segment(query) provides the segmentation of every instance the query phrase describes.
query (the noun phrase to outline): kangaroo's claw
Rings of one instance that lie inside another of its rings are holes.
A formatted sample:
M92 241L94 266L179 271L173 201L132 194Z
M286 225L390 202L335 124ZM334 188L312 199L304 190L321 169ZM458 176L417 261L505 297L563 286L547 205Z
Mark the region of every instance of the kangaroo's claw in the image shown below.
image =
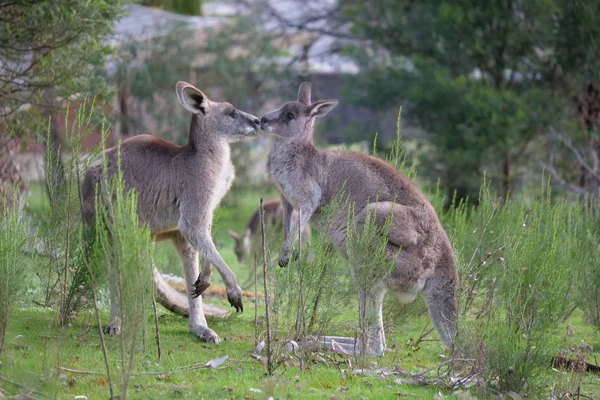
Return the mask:
M192 295L195 299L196 298L203 294L205 290L209 287L211 283L210 280L206 281L203 280L199 277L195 283L194 285L194 289Z
M240 287L236 285L235 287L231 289L227 288L227 293L228 299L232 307L236 308L236 312L243 312L242 293L242 291Z

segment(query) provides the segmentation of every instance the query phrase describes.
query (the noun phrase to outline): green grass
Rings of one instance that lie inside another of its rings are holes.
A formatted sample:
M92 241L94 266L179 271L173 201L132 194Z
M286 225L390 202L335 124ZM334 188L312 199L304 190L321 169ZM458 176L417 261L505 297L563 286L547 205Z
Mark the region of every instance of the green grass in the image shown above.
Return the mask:
M159 313L163 358L158 363L150 310L148 314L149 332L145 348L140 348L134 373L163 372L159 375L137 375L132 378L129 396L136 399L191 398L217 399L228 398L276 398L299 399L345 398L356 399L419 398L430 399L441 390L436 386L424 387L394 383L394 375L384 380L379 377L352 376L351 369L356 368L354 358L351 366L341 363L337 366L314 357L306 359L304 371L293 365L293 359L277 370L274 377L267 377L265 368L247 353L254 347L254 304L245 298L245 313L232 315L226 320L209 320L209 325L224 340L219 346L202 343L188 331L186 320L160 308ZM104 373L104 363L94 315L91 311L82 312L70 326L61 330L54 326L54 310L34 306L35 292L30 292L20 308L12 314L7 331L5 351L1 359L0 374L7 379L57 398L72 398L82 394L89 399L108 398L106 375L79 374L58 370L59 366L78 370ZM433 366L449 357L441 341L425 341L417 349L410 344L431 326L427 313L403 318L393 314L389 308L383 311L388 321L396 321L386 325L388 350L383 358L365 358L366 369L387 367L392 370L399 367L416 373ZM227 236L226 228L242 231L249 216L257 207L261 195L257 192L237 193L235 200L228 196L215 219L215 239L222 255L242 282L249 272L248 267L238 264L234 256L232 239ZM582 311L577 310L552 339L565 348L583 341L595 347L588 361L597 364L600 357L600 333L583 321ZM181 264L171 243L161 243L156 246L155 263L163 271L181 275ZM356 302L351 302L343 309L339 310L333 335L351 335L357 320ZM184 373L172 372L180 367L207 362L225 355L230 358L217 369L204 368ZM582 384L582 392L593 398L600 398L600 376L587 374ZM108 337L109 361L114 372L119 364L119 340ZM28 393L27 389L0 380L0 394ZM28 210L34 214L43 192L41 186L33 186ZM553 379L568 379L571 375L548 367L543 373ZM104 325L108 320L108 310L104 288L102 299ZM208 303L230 309L227 301L210 299ZM395 298L390 296L385 303L394 310L406 309L394 306ZM218 272L213 272L213 284L222 285ZM453 393L440 391L445 398L457 398ZM265 200L276 196L275 192L267 193ZM413 313L423 308L422 304L411 309ZM427 339L438 339L435 331ZM263 315L265 309L261 305L258 315ZM262 321L258 330L263 332L265 327ZM250 389L260 389L261 394Z
M132 398L147 399L176 398L233 398L239 396L262 399L267 393L280 398L322 398L332 396L343 398L391 398L398 392L428 398L435 390L393 384L393 378L384 381L379 378L352 377L347 365L340 366L345 372L332 365L307 363L305 372L294 366L278 369L274 378L268 378L260 363L246 354L253 348L253 317L251 312L231 316L227 321L208 321L211 328L218 332L224 342L218 345L210 345L200 342L188 332L186 321L182 318L161 312L160 322L163 358L158 364L155 344L149 339L135 372L166 372L161 376L134 376L129 394ZM108 393L105 376L80 374L53 370L56 364L73 369L103 372L103 361L92 313L82 314L61 338L48 333L55 332L51 327L52 315L44 310L30 309L19 311L14 315L8 329L6 353L1 367L2 375L29 387L62 398L84 395L90 398L106 398ZM418 335L426 320L421 318L390 335L389 344L398 348L388 352L385 357L372 360L372 368L400 366L416 370L416 365L431 366L440 360L438 354L444 351L438 342L427 342L417 351L399 344L412 335ZM225 355L231 357L218 370L202 369L180 374L168 372L182 366L207 362ZM108 339L109 356L113 369L118 367L118 339ZM63 377L46 380L42 379L54 373ZM265 394L253 393L249 388L261 389ZM11 392L16 388L3 384ZM88 332L90 323L93 328Z

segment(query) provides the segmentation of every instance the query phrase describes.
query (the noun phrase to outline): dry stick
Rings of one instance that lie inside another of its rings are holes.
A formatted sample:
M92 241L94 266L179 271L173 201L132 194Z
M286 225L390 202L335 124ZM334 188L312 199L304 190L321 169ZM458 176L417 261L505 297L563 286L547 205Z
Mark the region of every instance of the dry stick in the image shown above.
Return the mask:
M63 367L59 367L60 370L72 373L79 374L101 375L105 375L106 374L102 372L92 371L80 370Z
M257 255L256 251L253 251L254 267L254 287L255 291L254 292L255 296L254 315L254 321L255 335L254 334L255 347L259 343L258 320L258 302L257 287L258 283L257 272Z
M260 201L259 213L261 228L261 235L263 254L263 272L265 304L266 320L266 336L267 358L267 366L268 374L272 376L273 370L271 348L270 316L269 307L268 278L267 280L267 266L265 226L263 203L263 199L261 196Z
M86 229L85 226L82 230L86 260L86 264L88 268L88 272L90 276L90 282L92 286L92 295L94 308L97 321L105 365L107 373L110 394L110 398L113 399L114 395L113 383L111 375L108 355L100 314L96 293L96 287L91 268L91 259L88 239L86 233ZM78 178L78 188L82 220L83 222L83 201L81 195L81 184ZM79 172L79 166L77 161L77 169Z
M159 324L157 310L155 295L157 291L156 283L153 280L153 287L152 302L154 318L156 334L156 339L158 358L159 363L161 360L161 342L160 337Z

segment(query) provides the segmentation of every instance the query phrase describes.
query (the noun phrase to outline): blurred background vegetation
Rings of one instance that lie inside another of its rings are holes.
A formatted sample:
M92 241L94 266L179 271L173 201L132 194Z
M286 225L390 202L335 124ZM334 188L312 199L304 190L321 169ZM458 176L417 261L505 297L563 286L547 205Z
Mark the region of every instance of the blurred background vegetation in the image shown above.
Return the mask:
M455 196L476 201L484 172L502 196L517 192L540 194L534 190L543 170L552 176L554 187L567 196L597 195L599 183L600 41L600 3L580 0L495 0L490 2L426 0L377 0L366 2L351 0L265 0L209 1L141 0L130 2L105 0L97 2L64 1L60 2L11 1L3 3L1 59L5 61L1 71L0 99L1 121L0 182L19 182L40 176L35 163L41 151L26 145L47 136L44 122L53 114L48 144L58 152L69 117L60 116L67 104L95 97L97 119L108 117L112 125L109 146L117 139L141 133L152 133L182 143L186 140L188 119L175 102L173 87L178 80L189 80L217 100L227 99L238 107L258 115L283 100L290 100L300 80L312 80L316 98L340 98L340 106L318 126L317 140L322 144L356 144L368 148L377 132L379 149L386 149L394 135L398 107L404 106L404 138L421 180L432 187L439 183L449 199ZM237 155L238 165L260 177L262 166L240 147ZM251 145L254 149L266 147L267 139Z

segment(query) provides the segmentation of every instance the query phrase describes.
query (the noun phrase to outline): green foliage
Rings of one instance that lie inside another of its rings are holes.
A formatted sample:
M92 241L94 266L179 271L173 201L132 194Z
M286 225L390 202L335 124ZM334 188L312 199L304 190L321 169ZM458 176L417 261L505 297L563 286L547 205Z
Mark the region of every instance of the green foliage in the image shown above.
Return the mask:
M114 20L122 13L121 0L82 1L76 0L68 0L56 2L29 0L19 0L2 4L2 15L0 27L0 57L7 68L2 68L0 75L2 82L0 86L0 116L6 117L4 128L10 135L21 135L31 129L43 133L47 121L42 118L40 105L55 107L54 100L45 98L47 90L57 88L58 106L65 106L72 95L80 93L100 95L106 92L105 82L99 71L104 65L105 57L110 51L106 40L112 32ZM25 111L27 103L32 106Z
M456 192L460 198L476 199L482 174L486 170L493 187L504 196L518 184L521 172L518 167L528 163L528 154L542 154L537 140L544 134L547 127L572 118L575 104L572 100L587 82L598 78L600 53L598 25L588 17L600 13L598 2L551 0L481 2L476 0L447 1L379 0L367 3L343 1L344 18L351 23L353 35L373 43L371 47L358 46L347 50L363 67L364 71L348 80L349 89L359 103L378 109L396 105L400 101L405 101L413 121L430 132L422 141L433 144L433 151L422 155L430 176L439 176L450 197ZM575 134L571 126L568 135Z
M81 148L82 144L94 130L99 128L104 138L108 131L94 122L93 104L84 101L76 111L74 122L72 126L67 125L63 151L71 156L63 161L52 155L54 152L48 150L50 154L46 159L45 171L46 175L46 198L38 212L36 223L36 234L43 257L41 262L35 264L35 272L41 285L42 305L55 307L58 311L58 322L61 327L68 324L75 316L79 309L87 305L91 288L88 281L82 232L79 187L83 174L98 152L92 152L91 157L83 157Z
M317 233L310 243L303 243L298 260L291 260L289 267L275 270L275 300L272 306L278 316L277 321L280 328L284 330L290 330L295 340L304 340L310 335L319 335L330 334L335 327L334 322L335 316L348 300L348 269L347 264L333 245L329 237ZM336 208L330 205L321 211L321 218L327 225L327 220L334 215ZM297 230L291 234L298 235Z
M483 186L480 196L480 207L474 208L462 204L443 218L450 227L449 233L456 248L461 271L461 301L462 333L459 337L459 349L476 357L485 380L484 390L512 391L536 393L547 384L543 381L536 382L550 362L550 358L560 352L559 343L552 339L557 336L559 324L576 303L577 280L581 272L596 269L588 263L590 252L596 252L594 242L586 241L582 250L582 241L589 233L588 215L577 206L562 200L554 200L547 188L538 200L514 199L502 204L488 186Z
M0 204L0 275L3 279L0 279L0 355L4 347L5 337L9 317L19 294L25 284L24 279L26 275L26 271L21 262L27 241L27 234L25 220L25 215L21 208L13 207L9 207L4 204Z
M152 281L153 249L149 227L140 227L137 211L138 196L134 191L126 189L120 164L119 154L119 170L114 177L109 177L105 162L104 179L98 191L96 201L95 236L92 257L95 266L92 270L107 269L109 284L112 294L112 300L118 306L118 321L120 325L119 343L120 347L120 371L122 380L120 398L126 399L129 381L139 354L144 351L147 331L147 316L151 303L153 286Z

